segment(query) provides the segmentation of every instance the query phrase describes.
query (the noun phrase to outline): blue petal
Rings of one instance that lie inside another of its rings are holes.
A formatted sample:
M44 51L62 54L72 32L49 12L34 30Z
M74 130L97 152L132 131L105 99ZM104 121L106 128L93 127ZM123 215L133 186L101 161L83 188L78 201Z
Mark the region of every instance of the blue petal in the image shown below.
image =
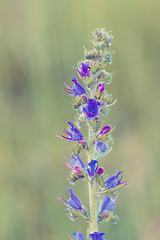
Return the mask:
M82 134L78 129L74 127L73 132L72 130L72 135L73 139L71 140L75 141L79 141L83 139L84 138Z
M74 166L77 166L85 170L85 168L86 168L84 163L81 158L79 154L77 157L73 157L75 156L72 154L69 156L74 159L70 161L70 166L74 168Z
M80 64L81 72L81 76L88 77L90 76L90 68L88 62L87 64L83 63Z
M93 240L105 240L104 237L105 237L105 233L93 232L95 233L89 234L89 237Z
M117 182L117 178L114 174L114 176L112 176L108 179L107 180L105 183L106 185L106 187L111 188L113 188L117 186L118 181ZM121 179L118 178L119 181Z
M81 232L74 232L72 235L74 239L75 237L75 240L86 240L84 236Z
M70 121L66 122L70 125L70 129L68 131L69 133L73 133L72 132L74 128L73 122L68 122Z
M100 102L93 99L88 99L86 104L83 108L83 112L85 113L88 120L92 120L99 117L100 115L99 106L100 108L101 104Z
M118 171L116 175L114 175L107 179L106 183L105 181L106 187L111 188L113 188L117 186L117 184L121 182L120 178L118 176L124 171Z
M78 197L74 194L74 192L72 188L68 188L68 190L69 190L71 195L70 196L69 201L68 199L67 204L74 208L76 210L82 210L82 204Z
M70 125L70 128L67 132L71 135L71 140L74 141L79 141L83 139L84 138L81 132L75 127L74 127L73 123L68 121L67 123Z
M72 86L73 94L75 95L79 95L86 94L86 92L82 85L78 83L77 78L73 77L72 80L75 84Z
M97 147L97 151L99 148L100 152L105 152L107 148L107 147L106 143L102 142L97 142L96 149Z
M103 195L103 200L101 205L99 214L106 210L111 211L109 210L114 210L116 205L115 202L113 202L109 196L105 195L104 197Z
M96 115L98 111L98 106L97 108L96 100L92 99L88 99L87 101L88 105L88 111L93 114Z
M91 162L87 164L91 167L87 169L88 173L90 177L94 177L96 173L96 172L98 169L98 164L97 166L98 161L96 160L91 159L93 160L89 161Z
M91 170L91 172L94 172L97 166L95 165L99 162L97 160L93 160L93 159L87 164L90 166Z

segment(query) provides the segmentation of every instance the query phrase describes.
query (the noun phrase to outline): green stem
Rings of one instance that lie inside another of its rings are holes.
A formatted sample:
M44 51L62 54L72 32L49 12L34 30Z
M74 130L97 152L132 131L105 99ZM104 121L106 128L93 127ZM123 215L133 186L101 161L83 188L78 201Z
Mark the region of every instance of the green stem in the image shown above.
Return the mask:
M90 183L89 181L89 194L90 210L90 223L89 221L90 227L90 233L97 232L98 232L97 217L97 207L96 190L96 186L94 178ZM94 160L94 155L95 155L94 151L94 147L93 143L94 137L92 127L93 126L89 125L89 140L88 157L88 162L90 162L93 158Z

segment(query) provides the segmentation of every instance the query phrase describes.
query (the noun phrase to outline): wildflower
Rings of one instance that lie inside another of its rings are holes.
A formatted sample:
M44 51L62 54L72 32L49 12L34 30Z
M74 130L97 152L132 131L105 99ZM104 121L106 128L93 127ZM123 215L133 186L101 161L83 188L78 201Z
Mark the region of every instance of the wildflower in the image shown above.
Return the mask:
M116 187L121 184L125 183L126 182L121 182L122 178L122 175L120 179L119 176L123 171L117 171L117 174L114 175L107 179L106 183L105 181L106 186L105 187L109 189ZM126 184L127 186L127 183Z
M75 240L86 240L84 236L81 232L74 232L72 235Z
M112 201L110 197L106 195L105 196L104 194L103 199L100 209L99 215L106 211L107 209L107 212L111 210L114 210L116 205L116 203Z
M104 237L105 237L105 233L93 232L95 233L89 234L89 237L93 240L105 240Z
M85 167L86 168L84 163L81 158L80 155L77 155L75 158L73 154L70 155L70 157L74 160L68 161L70 160L66 159L68 163L65 164L69 167L69 168L74 169L78 172L80 173L82 172L78 170L80 169L84 169L85 171Z
M74 85L72 87L65 83L64 83L67 88L68 86L69 91L65 90L63 90L71 95L69 96L74 95L81 95L86 94L87 95L86 91L85 90L81 84L79 84L76 77L73 77L72 80L74 83Z
M83 111L84 113L85 114L87 119L90 121L96 118L99 118L100 116L100 112L99 108L101 107L101 103L100 102L93 99L88 99L86 104L83 105L82 113Z
M63 130L63 132L67 135L69 136L67 137L66 137L61 134L62 138L66 139L69 141L67 142L72 141L80 141L84 138L81 132L75 127L74 126L72 122L67 122L70 126L70 128L67 132L67 130Z
M96 144L96 148L97 152L105 152L108 147L107 147L106 143L102 142L99 142L99 140Z
M81 77L90 77L91 73L90 72L90 68L89 63L80 63L79 71L78 69L76 69L78 73L79 73Z
M90 177L93 178L97 175L101 175L103 173L104 169L102 168L98 168L98 161L97 160L93 160L93 159L88 163L89 167L87 170Z
M70 199L67 193L68 201L65 201L63 197L61 196L62 197L57 199L61 200L65 205L69 206L68 205L72 207L73 209L83 211L82 204L78 197L74 194L74 192L72 188L68 188L68 189L70 193Z

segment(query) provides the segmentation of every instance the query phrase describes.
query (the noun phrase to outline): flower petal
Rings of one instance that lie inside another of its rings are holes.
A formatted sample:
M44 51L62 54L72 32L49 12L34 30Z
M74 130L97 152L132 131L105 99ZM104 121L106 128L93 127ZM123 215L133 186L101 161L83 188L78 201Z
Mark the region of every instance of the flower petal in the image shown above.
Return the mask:
M81 232L74 232L72 235L74 239L75 237L75 240L86 240L84 236Z
M76 210L84 210L82 208L82 204L78 197L74 194L74 192L72 188L68 188L68 190L69 190L71 195L70 196L69 200L68 200L67 204L74 208Z

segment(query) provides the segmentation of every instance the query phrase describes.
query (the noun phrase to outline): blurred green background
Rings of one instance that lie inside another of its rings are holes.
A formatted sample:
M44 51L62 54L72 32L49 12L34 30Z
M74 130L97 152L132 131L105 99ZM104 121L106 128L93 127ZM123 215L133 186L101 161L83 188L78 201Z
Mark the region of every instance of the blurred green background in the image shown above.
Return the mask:
M159 149L160 139L159 135L160 111L160 19L159 15L160 3L156 0L121 0L97 0L51 0L0 0L0 6L0 240L57 240L68 239L67 234L80 230L85 234L86 226L84 221L80 219L74 222L69 221L66 216L65 207L57 198L61 193L65 197L65 190L70 186L66 179L69 171L66 166L64 156L69 157L71 151L70 144L55 137L67 126L66 122L74 119L74 112L70 104L71 98L62 90L64 87L63 82L71 83L71 77L77 75L72 66L76 67L78 61L83 58L83 45L88 49L92 48L89 41L92 37L91 31L101 27L111 30L114 37L111 49L116 51L113 57L113 64L106 67L108 71L116 70L112 84L108 86L108 90L118 102L114 105L106 120L106 124L117 125L113 135L115 140L113 151L101 160L101 166L105 167L106 173L113 174L118 170L124 170L124 179L130 179L131 188L123 189L120 194L116 212L121 217L117 225L107 224L102 224L99 231L106 231L107 239L114 240L160 240L160 178ZM75 192L86 206L88 205L87 186L81 181L74 186Z

